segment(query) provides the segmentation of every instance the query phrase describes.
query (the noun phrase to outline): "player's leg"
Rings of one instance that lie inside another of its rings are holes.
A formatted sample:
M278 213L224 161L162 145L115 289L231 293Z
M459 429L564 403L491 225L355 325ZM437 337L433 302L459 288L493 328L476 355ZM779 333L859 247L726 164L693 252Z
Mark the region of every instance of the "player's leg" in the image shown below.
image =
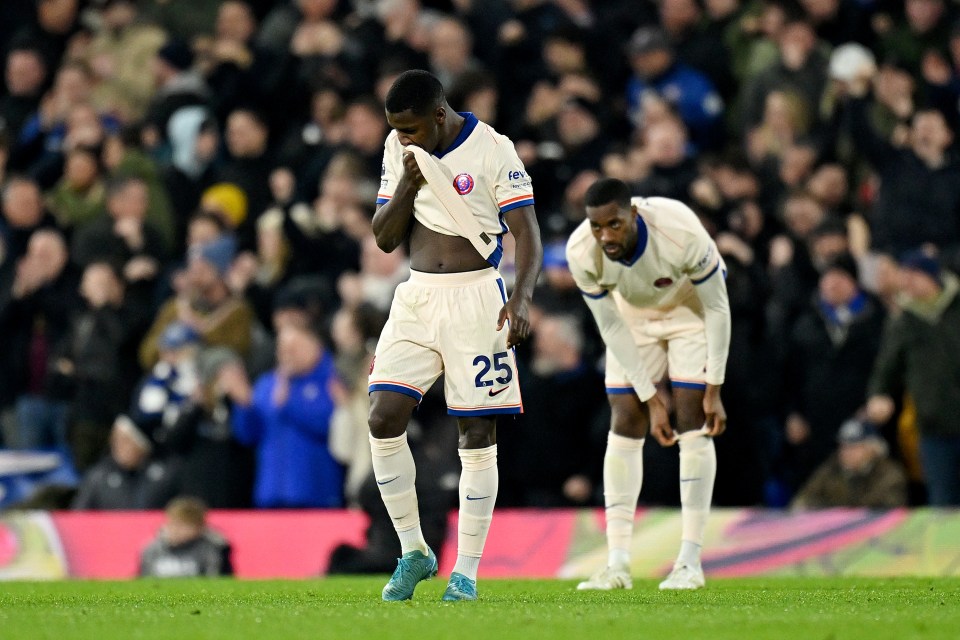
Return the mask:
M705 585L701 564L701 552L706 524L711 504L717 464L713 440L705 435L703 402L705 390L702 376L706 360L706 343L695 331L691 336L679 337L669 343L671 380L679 444L681 512L682 524L681 547L672 572L660 586L661 589L696 589Z
M611 426L604 458L603 478L608 556L606 568L577 586L581 590L632 588L630 573L630 552L636 506L643 480L643 449L649 426L649 413L645 404L640 401L614 356L607 352L606 386L611 412ZM641 346L640 350L648 371L659 377L666 367L666 357L662 345L654 343Z
M636 506L643 480L643 448L649 424L649 417L646 407L632 391L628 393L608 393L608 398L611 409L611 428L608 436L603 469L604 494L608 558L606 568L589 579L578 584L578 590L606 590L633 587L630 572L630 551Z
M457 557L444 600L473 600L477 598L476 581L480 561L491 523L498 490L498 474L495 418L491 416L459 417L458 424L460 433L458 450L462 466L459 488L458 543Z
M426 543L421 530L415 483L416 469L407 439L406 430L412 412L442 370L442 364L432 341L435 332L430 321L431 311L423 288L408 282L397 288L388 321L381 334L369 379L371 403L369 418L372 465L380 493L400 540L402 552L397 569L383 591L383 600L402 600L411 598L417 582L437 574L436 556Z
M421 529L415 484L416 468L407 440L406 427L418 400L407 395L389 391L376 391L371 393L371 406L369 418L372 465L382 499L400 540L402 554L395 572L383 590L382 599L391 601L411 599L417 582L436 575L438 567L436 557L425 541Z

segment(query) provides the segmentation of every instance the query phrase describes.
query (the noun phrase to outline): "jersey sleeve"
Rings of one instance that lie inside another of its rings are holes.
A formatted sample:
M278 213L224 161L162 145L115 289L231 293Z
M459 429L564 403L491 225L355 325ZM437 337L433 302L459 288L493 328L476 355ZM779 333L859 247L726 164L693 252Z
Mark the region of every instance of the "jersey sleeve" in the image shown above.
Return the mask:
M599 299L608 295L608 291L599 284L599 275L595 263L584 254L583 241L578 230L571 236L566 248L566 256L569 269L576 285L583 296L592 299Z
M384 147L384 152L381 169L381 177L376 202L377 205L382 205L390 201L396 189L402 170L402 150L401 146L392 135L387 138Z
M722 265L715 243L701 226L694 233L687 246L684 256L683 272L687 274L694 285L699 285L715 275Z
M506 136L501 136L493 154L494 194L501 214L520 207L534 205L534 198L532 181L517 153L513 144Z

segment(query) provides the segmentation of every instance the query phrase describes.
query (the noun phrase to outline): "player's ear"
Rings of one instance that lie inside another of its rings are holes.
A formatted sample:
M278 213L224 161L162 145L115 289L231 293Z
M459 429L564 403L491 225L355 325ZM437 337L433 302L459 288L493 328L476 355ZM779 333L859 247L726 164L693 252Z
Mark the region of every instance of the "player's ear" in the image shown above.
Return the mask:
M442 106L438 106L435 112L435 120L438 125L442 125L444 123L446 116L446 109Z

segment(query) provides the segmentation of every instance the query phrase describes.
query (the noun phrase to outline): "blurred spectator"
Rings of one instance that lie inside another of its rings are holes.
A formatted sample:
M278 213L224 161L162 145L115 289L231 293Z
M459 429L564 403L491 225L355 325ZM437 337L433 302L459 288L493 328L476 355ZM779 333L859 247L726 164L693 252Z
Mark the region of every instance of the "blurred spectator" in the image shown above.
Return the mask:
M690 131L691 142L700 150L713 149L721 139L722 127L723 101L710 80L700 72L677 60L674 50L666 33L658 27L642 27L633 34L628 45L628 54L633 73L626 92L628 107L634 126L642 127L646 119L647 101L651 98L664 100L671 104Z
M903 13L904 20L894 22L880 40L879 51L883 59L896 59L906 66L910 73L915 75L920 72L922 56L928 51L946 52L949 33L949 22L951 14L944 0L904 0Z
M643 128L641 153L644 166L641 170L644 175L637 181L630 182L632 192L643 197L667 197L685 201L689 199L691 186L697 177L697 169L695 161L689 152L686 128L679 118L669 116L658 121L650 123Z
M153 433L157 445L183 459L181 491L201 498L213 508L238 509L251 507L254 472L252 452L237 441L232 432L231 419L232 407L219 380L224 367L240 366L238 356L225 347L211 347L194 354L190 362L195 363L196 377L192 392L174 403L173 393L184 390L172 389L168 401L172 405L163 414L162 427Z
M602 375L583 355L583 339L578 321L573 316L545 315L534 328L532 359L528 371L521 372L524 382L524 413L513 425L497 434L505 452L502 463L503 493L514 492L512 503L526 506L547 507L598 504L606 426L604 411L605 397ZM523 456L523 451L539 450L538 456ZM510 497L503 494L501 503L511 503ZM550 438L543 437L549 431Z
M2 127L14 143L19 138L19 134L24 124L40 105L48 77L52 75L43 54L34 44L24 43L12 47L6 54L5 65L5 90L0 97L0 115Z
M170 163L162 172L163 185L170 196L172 210L174 214L174 246L182 247L186 232L187 216L196 211L201 202L201 196L215 183L220 149L220 134L216 122L207 108L199 106L179 108L170 118L167 132L171 153Z
M95 147L77 146L65 154L64 175L48 193L46 199L47 205L61 227L74 233L83 228L101 216L106 208L106 188L100 156L100 149Z
M888 509L907 506L907 477L902 465L888 457L888 447L878 430L871 424L855 418L845 422L837 433L836 440L839 444L837 451L821 464L791 502L791 508L800 510L845 507L854 507L874 509Z
M169 195L164 187L158 166L137 141L139 130L135 128L128 128L116 133L108 133L103 142L102 160L111 178L135 177L143 181L147 187L147 201L146 218L160 234L165 252L174 249L174 238L176 225Z
M370 305L362 305L356 308L341 307L333 316L331 323L331 338L336 352L335 361L337 373L345 388L344 396L337 400L337 408L332 418L330 448L333 455L347 467L344 489L347 505L358 506L363 484L371 473L372 468L367 419L370 405L367 383L376 343L386 319L384 315Z
M41 191L35 180L24 176L10 176L2 188L2 218L0 218L0 231L5 249L3 258L0 262L5 268L11 268L16 261L26 253L29 240L35 231L41 228L56 228L55 220L44 208Z
M152 73L156 89L151 98L144 116L143 144L149 150L154 150L165 140L169 119L179 108L191 106L207 106L211 100L210 90L201 75L193 69L194 55L189 46L179 39L169 39L157 52L152 62Z
M22 24L14 36L14 40L33 42L46 58L47 65L52 68L59 64L67 50L68 42L80 29L80 11L82 7L81 0L42 0L35 3L34 19Z
M472 54L473 44L473 38L467 26L458 19L445 17L438 20L430 29L428 48L429 69L441 82L445 87L454 85L465 73L479 71L482 67L480 63Z
M139 371L136 359L136 349L149 321L149 291L126 290L122 277L110 262L94 261L84 269L79 289L85 305L74 317L70 332L56 350L52 373L62 395L70 400L69 435L74 464L78 471L84 471L95 463L105 452L110 428L115 417L125 409Z
M787 92L797 100L797 109L806 114L809 123L819 123L820 106L827 79L826 70L827 60L817 47L817 36L810 23L801 18L791 17L783 26L778 35L779 56L776 63L753 77L741 86L740 96L742 112L741 120L744 131L749 131L762 122L768 95L774 91Z
M150 74L143 71L150 66L157 52L167 39L165 32L153 24L146 23L140 19L140 9L136 0L100 0L97 4L99 23L89 44L83 52L83 58L96 77L93 99L97 108L119 115L126 122L133 122L142 117L154 90L153 80Z
M230 157L219 169L217 173L218 182L230 183L240 188L246 197L247 203L247 216L235 227L241 248L252 248L255 243L255 220L265 211L272 201L269 183L269 177L275 161L268 147L270 131L267 122L262 114L250 108L238 108L231 112L226 119L225 144Z
M820 273L817 295L793 327L788 339L785 387L785 437L788 455L780 472L795 489L831 454L840 425L861 406L878 348L885 314L881 305L859 287L857 265L849 254L841 254L826 265Z
M126 281L132 283L154 283L166 258L166 252L160 231L147 219L148 197L148 186L141 178L131 176L127 177L121 176L110 181L106 195L106 215L101 215L83 228L74 237L72 251L74 261L82 266L101 260L110 262L121 270Z
M311 328L289 325L280 329L277 340L277 368L259 377L252 389L242 366L236 364L221 369L219 384L234 405L233 426L236 439L256 450L256 476L254 490L254 505L259 508L327 508L343 506L344 468L332 456L328 444L335 397L344 393L335 371L333 358Z
M290 82L283 86L285 67L282 60L269 50L260 47L254 40L257 29L257 18L250 3L243 0L225 0L220 3L212 36L198 39L194 46L198 53L197 66L203 73L212 94L213 109L218 120L225 121L229 113L243 104L265 105L268 100L286 101Z
M192 497L178 497L170 501L166 508L166 521L156 537L144 550L141 555L138 573L140 577L172 578L232 576L233 572L230 544L222 535L209 528L206 521L206 506L202 500Z
M897 256L924 243L933 243L942 250L949 265L960 253L960 164L950 149L954 136L940 111L921 108L912 114L908 106L900 116L911 119L907 144L899 147L880 136L868 119L866 94L869 88L867 77L851 84L849 91L853 97L848 104L851 132L861 150L879 175L881 184L869 216L873 232L872 244L876 250ZM939 0L911 0L911 2L939 2Z
M227 346L245 358L250 352L253 311L246 301L232 294L227 285L226 278L235 255L235 242L226 235L215 240L190 247L187 265L180 289L162 305L152 325L140 346L139 357L141 366L145 369L151 368L158 359L158 342L165 328L173 322L178 321L187 324L203 337L204 343L210 346Z
M956 375L956 363L960 355L960 281L953 273L942 268L938 260L920 251L913 251L901 260L903 312L889 320L883 334L880 349L869 384L868 417L873 423L884 424L894 415L896 395L902 388L911 396L916 408L916 422L920 436L920 453L930 504L936 506L960 505L960 428L956 419L960 412L960 383Z
M79 306L78 289L79 275L70 263L66 244L61 234L54 229L41 229L31 234L25 255L3 270L0 285L0 329L5 341L0 368L0 391L4 405L13 402L15 406L19 448L55 448L67 452L67 403L61 391L53 386L52 354L68 334L73 311Z
M74 510L116 510L161 509L179 492L180 474L180 465L176 459L153 456L153 447L149 439L128 417L120 415L115 421L110 434L110 453L85 473L72 504Z
M158 360L139 382L132 396L129 417L138 427L154 441L164 445L168 438L167 431L173 428L188 400L196 394L199 383L197 358L202 346L202 339L194 327L175 320L165 327L158 341Z

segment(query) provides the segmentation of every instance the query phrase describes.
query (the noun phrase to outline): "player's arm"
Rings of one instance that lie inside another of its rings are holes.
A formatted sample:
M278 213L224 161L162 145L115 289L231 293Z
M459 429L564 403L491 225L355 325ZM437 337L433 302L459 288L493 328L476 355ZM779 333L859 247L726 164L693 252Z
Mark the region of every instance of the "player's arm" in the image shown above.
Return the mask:
M502 328L505 321L509 319L510 327L506 346L511 347L527 338L530 330L529 319L529 307L537 280L541 269L543 252L539 227L533 206L523 206L506 212L504 216L516 241L515 260L516 277L513 292L500 314L498 321L498 330Z
M698 297L704 309L707 348L706 381L707 385L703 404L706 417L708 435L715 436L722 433L726 426L726 414L720 398L720 390L724 379L729 350L731 329L731 318L723 266L715 246L711 240L705 255L715 256L715 260L706 267L706 272L692 275L691 279Z
M386 202L382 202L373 216L372 227L378 247L386 253L390 253L403 243L409 235L413 216L415 198L419 190L425 183L412 152L403 151L402 160L402 172L396 183L396 187L392 195Z

